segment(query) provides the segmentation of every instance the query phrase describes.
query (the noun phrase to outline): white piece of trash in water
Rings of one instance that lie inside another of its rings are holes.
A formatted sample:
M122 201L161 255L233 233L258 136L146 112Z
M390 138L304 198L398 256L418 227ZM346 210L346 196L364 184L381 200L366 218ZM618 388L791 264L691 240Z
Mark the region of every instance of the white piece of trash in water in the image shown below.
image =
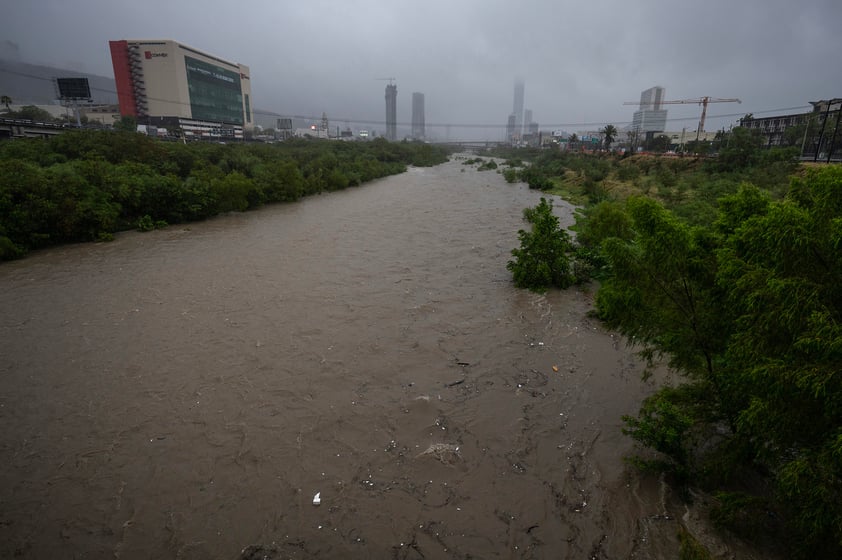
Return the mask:
M321 502L320 493L319 491L318 493L316 493L313 499L313 505L315 506L319 506Z

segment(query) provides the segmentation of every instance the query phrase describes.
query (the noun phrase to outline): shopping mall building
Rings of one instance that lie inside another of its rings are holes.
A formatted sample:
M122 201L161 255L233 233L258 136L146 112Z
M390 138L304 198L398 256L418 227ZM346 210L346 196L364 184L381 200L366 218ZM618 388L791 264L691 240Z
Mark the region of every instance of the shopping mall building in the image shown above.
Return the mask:
M222 139L243 137L243 131L254 128L251 101L250 73L248 66L230 62L171 40L117 40L109 42L121 115L136 117L139 124L155 126L171 130L179 128L187 138Z

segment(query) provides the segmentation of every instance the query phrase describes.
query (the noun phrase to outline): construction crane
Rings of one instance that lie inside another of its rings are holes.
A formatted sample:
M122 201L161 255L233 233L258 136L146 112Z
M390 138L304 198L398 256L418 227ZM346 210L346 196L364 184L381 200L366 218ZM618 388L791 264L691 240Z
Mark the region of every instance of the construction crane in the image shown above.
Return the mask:
M389 81L389 85L393 85L393 82L397 79L393 77L389 77L387 78L378 78L375 80L382 81Z
M702 111L697 130L696 140L698 141L702 132L704 131L704 125L708 103L713 103L734 102L741 103L741 100L737 98L715 98L708 96L707 96L696 99L672 100L666 101L660 101L660 103L654 103L655 105L662 104L697 104L702 105ZM623 105L641 105L640 102L624 102Z

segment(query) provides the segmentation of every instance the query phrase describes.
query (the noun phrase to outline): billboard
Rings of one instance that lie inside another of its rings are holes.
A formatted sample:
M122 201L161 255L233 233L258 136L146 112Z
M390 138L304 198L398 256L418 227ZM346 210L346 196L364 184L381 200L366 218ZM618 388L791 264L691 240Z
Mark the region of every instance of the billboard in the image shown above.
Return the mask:
M243 98L239 73L185 55L185 62L192 119L204 120L243 125Z
M56 83L60 98L64 100L87 100L91 99L90 87L87 78L56 78Z

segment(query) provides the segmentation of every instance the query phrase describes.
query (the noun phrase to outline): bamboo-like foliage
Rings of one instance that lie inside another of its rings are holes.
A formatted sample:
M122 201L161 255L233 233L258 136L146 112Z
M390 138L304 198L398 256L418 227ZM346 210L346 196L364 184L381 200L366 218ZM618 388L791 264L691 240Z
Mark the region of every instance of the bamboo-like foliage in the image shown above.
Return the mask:
M687 376L684 386L664 389L646 401L637 417L626 418L626 432L643 444L659 452L662 458L650 463L680 476L683 482L727 488L739 480L768 478L774 490L768 506L784 519L792 557L839 557L842 552L842 167L829 166L794 180L786 199L774 201L753 186L744 184L736 194L720 199L718 218L708 226L689 226L652 199L630 197L623 208L632 224L630 237L606 236L599 242L609 266L597 299L599 315L630 338L647 357L667 356L671 366ZM612 231L599 223L602 216L618 224L616 205L613 213L589 212L587 232ZM746 498L733 503L757 503ZM760 526L768 520L754 518Z

